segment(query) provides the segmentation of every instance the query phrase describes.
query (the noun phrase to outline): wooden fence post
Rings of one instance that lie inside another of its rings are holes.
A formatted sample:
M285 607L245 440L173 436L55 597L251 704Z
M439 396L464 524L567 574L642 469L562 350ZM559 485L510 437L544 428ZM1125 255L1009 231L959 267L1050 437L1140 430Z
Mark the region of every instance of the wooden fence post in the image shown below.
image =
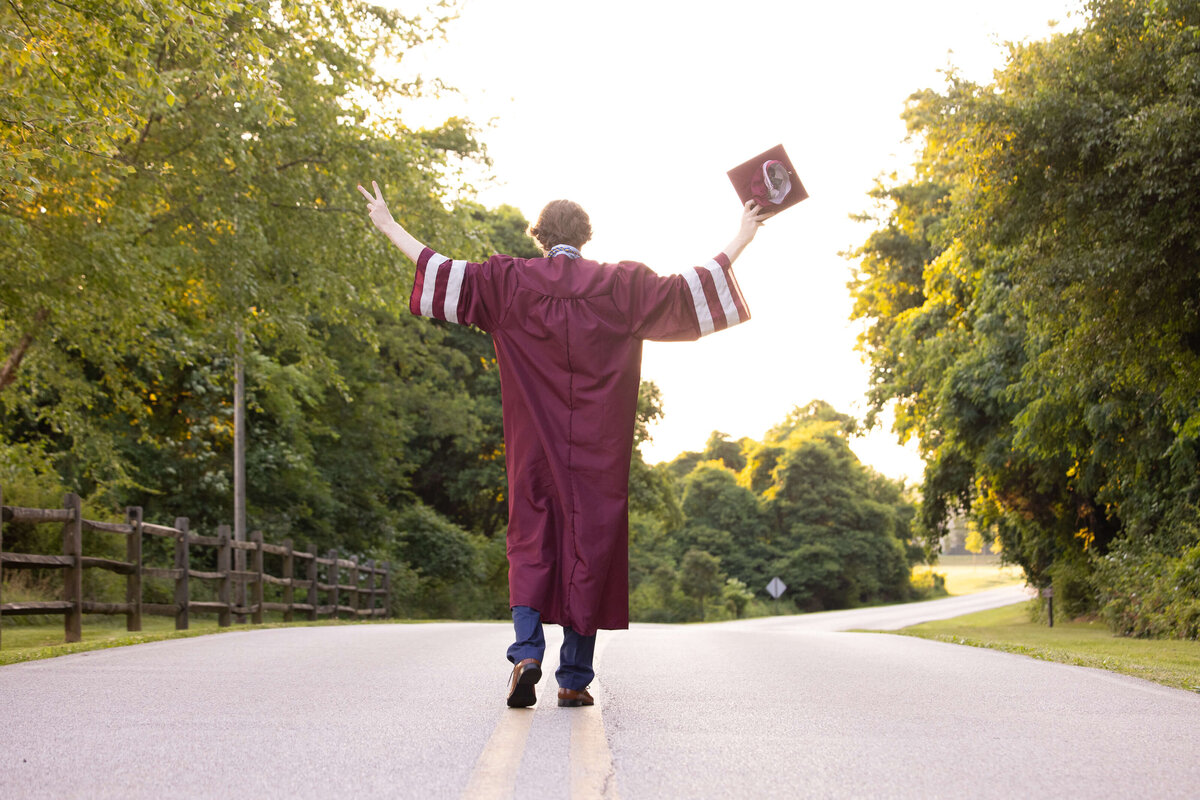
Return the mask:
M233 608L231 587L232 583L231 570L232 566L231 551L231 534L229 525L218 525L217 530L218 543L217 560L217 571L221 576L218 585L218 600L223 606L218 613L218 627L229 627L232 622L232 612Z
M384 606L385 612L384 617L391 617L391 607L390 603L391 593L391 569L390 562L385 562L383 565L384 570L383 577Z
M82 578L83 574L82 559L82 524L81 501L78 495L69 492L64 499L64 507L73 510L73 520L64 524L63 533L63 555L72 558L72 564L64 570L64 600L72 604L64 618L65 642L69 643L82 641Z
M247 603L246 582L240 575L234 584L234 591L235 605L244 609ZM246 561L245 550L238 548L233 551L233 559L234 569L239 572L244 572L246 568ZM233 617L238 624L243 624L247 621L244 613L239 612ZM243 542L245 536L244 519L241 530L235 533L244 538L239 540L235 534L235 541Z
M307 603L310 607L307 617L309 621L314 621L318 619L318 602L319 598L318 575L317 553L315 548L310 546L313 557L308 560L306 576L308 584L307 595Z
M294 578L294 549L292 539L288 538L282 542L286 552L283 557L282 570L282 577L286 582L283 589L282 600L286 608L283 614L283 622L293 622L294 588L292 582Z
M176 579L174 599L177 607L176 614L176 630L187 630L189 626L189 605L190 601L189 588L189 522L187 517L177 517L173 526L180 531L175 543L175 569L180 570Z
M377 576L376 563L375 559L370 559L367 563L368 584L367 597L367 610L369 611L368 618L374 618L376 591Z
M331 561L327 575L327 580L331 587L330 594L332 609L332 618L336 620L338 616L339 595L338 558L336 549L331 549L328 554L328 557Z
M351 560L353 565L350 569L350 579L349 584L352 588L350 592L349 604L354 610L353 618L357 618L357 612L360 607L359 584L359 569L357 561L358 556L354 556Z
M0 621L3 615L2 608L3 600L2 596L3 576L3 515L2 511L3 507L3 499L2 488L0 488ZM0 633L0 647L2 647L2 633ZM1 631L3 626L0 626Z
M254 597L255 606L251 618L252 624L263 624L264 588L264 566L263 535L262 531L253 531L251 535L251 541L255 544L253 570L256 574Z
M142 541L143 509L139 507L126 507L126 521L132 528L127 540L126 560L133 565L133 571L127 576L126 601L130 607L127 617L127 631L142 631L142 572L143 566Z

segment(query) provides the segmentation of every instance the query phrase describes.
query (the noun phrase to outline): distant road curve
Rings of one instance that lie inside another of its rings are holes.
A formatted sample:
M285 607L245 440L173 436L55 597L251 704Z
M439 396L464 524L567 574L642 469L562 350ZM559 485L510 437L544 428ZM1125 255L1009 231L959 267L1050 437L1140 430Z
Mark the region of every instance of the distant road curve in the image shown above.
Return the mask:
M774 630L778 629L832 632L854 630L895 630L924 622L949 618L1010 605L1032 599L1035 591L1021 585L1012 585L970 594L921 602L745 620L724 624L760 629Z

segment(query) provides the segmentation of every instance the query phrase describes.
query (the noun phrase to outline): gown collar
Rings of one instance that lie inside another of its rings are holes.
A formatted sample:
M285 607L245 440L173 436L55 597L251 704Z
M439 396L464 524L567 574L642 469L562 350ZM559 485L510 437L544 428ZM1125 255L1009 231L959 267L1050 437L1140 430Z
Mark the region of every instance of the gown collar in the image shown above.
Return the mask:
M581 257L580 251L576 248L572 246L564 244L558 244L551 248L547 255L548 259L558 255L565 255L572 259L577 259Z

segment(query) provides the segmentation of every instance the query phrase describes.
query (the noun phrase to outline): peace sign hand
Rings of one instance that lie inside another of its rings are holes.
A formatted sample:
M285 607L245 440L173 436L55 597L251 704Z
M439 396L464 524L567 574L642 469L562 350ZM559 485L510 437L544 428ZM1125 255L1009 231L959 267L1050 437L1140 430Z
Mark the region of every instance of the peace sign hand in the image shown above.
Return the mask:
M374 189L374 196L360 184L356 186L366 199L370 219L380 230L386 232L387 227L396 224L383 196L377 182L371 181Z

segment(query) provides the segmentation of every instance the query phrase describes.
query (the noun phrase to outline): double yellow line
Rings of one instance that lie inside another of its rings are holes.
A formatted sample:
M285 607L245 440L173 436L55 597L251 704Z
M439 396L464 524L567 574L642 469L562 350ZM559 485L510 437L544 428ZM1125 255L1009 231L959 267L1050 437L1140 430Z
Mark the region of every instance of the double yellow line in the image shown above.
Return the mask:
M595 681L589 689L596 699L597 705L564 710L571 715L569 757L570 799L575 800L618 800L614 768L601 712L604 697L601 689ZM463 800L507 800L515 796L517 775L524 754L529 733L538 705L527 709L509 709L504 712L478 759L462 796ZM554 702L555 693L548 684L541 702ZM543 666L546 676L554 675L548 664Z

